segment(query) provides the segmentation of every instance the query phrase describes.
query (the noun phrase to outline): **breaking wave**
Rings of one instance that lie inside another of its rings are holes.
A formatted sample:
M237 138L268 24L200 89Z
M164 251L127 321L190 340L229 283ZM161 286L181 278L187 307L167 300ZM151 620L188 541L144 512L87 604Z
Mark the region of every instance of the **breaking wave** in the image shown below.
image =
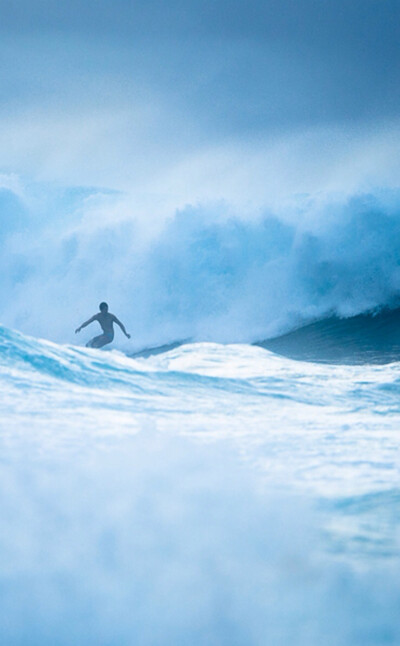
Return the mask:
M1 234L3 253L0 261L1 319L4 324L32 334L60 341L74 341L73 329L95 311L100 300L109 300L111 308L126 324L133 336L132 351L151 345L159 345L182 339L228 342L252 342L276 336L312 322L334 316L347 318L364 313L396 308L400 302L400 190L348 196L321 195L302 197L275 212L266 210L244 216L225 204L189 206L177 212L155 228L132 216L125 208L124 215L118 214L118 196L77 194L55 201L53 219L41 216L37 198L34 213L30 202L19 198L8 190L0 191ZM116 347L124 347L120 337Z

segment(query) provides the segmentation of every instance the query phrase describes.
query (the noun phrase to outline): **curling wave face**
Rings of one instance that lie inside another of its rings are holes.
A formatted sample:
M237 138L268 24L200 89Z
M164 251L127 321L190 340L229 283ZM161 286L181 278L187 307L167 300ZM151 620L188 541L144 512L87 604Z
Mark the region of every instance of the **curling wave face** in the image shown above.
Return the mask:
M332 317L310 324L278 337L256 343L260 346L288 357L300 360L322 362L337 364L382 364L400 361L400 309L384 310L378 312L346 318Z

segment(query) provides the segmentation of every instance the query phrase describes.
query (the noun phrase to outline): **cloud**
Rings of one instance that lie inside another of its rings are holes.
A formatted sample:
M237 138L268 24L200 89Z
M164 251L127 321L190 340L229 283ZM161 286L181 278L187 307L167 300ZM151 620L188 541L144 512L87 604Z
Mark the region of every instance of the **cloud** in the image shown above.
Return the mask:
M72 0L68 5L46 1L31 3L21 0L6 4L2 9L0 52L4 64L0 72L0 170L40 182L68 186L105 188L125 193L122 211L150 221L167 216L189 203L224 200L251 212L299 192L368 190L373 185L397 183L399 167L399 85L394 80L399 55L394 3L352 2L282 1L218 2L191 3L174 0L168 5L155 0L139 5L119 0L114 3L88 0L83 6Z
M371 0L329 1L306 0L301 3L285 0L192 3L173 0L167 4L154 0L139 5L120 0L111 5L104 1L88 1L85 5L72 1L67 5L44 2L28 3L20 0L3 8L1 50L4 65L1 74L4 104L45 102L66 99L110 106L126 101L136 103L139 96L149 109L158 101L172 105L176 131L184 115L207 136L245 134L303 124L326 124L334 120L354 121L394 117L398 113L400 94L396 73L399 59L396 3L389 0L379 5Z

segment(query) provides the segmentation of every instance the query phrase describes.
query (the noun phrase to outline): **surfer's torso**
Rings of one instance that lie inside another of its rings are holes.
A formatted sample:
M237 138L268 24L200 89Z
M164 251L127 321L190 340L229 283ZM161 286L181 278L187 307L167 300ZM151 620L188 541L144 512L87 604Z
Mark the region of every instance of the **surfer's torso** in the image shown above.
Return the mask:
M115 320L115 316L108 312L101 312L94 317L99 323L104 333L109 337L114 337L114 330L113 325Z

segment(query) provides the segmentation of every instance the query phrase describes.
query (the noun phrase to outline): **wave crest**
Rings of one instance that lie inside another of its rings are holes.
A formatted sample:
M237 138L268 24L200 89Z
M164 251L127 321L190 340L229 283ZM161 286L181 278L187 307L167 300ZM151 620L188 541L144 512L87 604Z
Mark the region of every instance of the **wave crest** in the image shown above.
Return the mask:
M137 221L131 218L98 220L92 215L89 226L82 206L80 222L76 216L71 224L64 215L50 227L36 225L27 217L23 228L5 233L0 284L3 296L0 312L4 323L30 333L64 341L73 341L72 330L95 309L99 300L107 300L133 333L135 348L166 343L179 339L249 342L278 335L304 324L331 316L348 317L386 307L395 308L400 304L400 191L394 191L344 197L322 195L304 198L277 213L268 211L244 217L222 204L184 208L156 231L141 236Z

